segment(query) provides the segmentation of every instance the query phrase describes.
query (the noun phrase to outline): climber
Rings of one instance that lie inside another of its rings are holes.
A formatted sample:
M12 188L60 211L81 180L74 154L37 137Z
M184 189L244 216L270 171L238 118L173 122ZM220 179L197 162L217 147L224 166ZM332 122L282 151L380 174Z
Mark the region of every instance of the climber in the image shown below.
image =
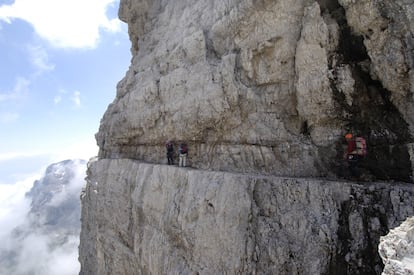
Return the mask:
M179 166L182 167L186 167L187 156L188 152L187 144L185 143L180 143L178 150L179 156Z
M166 143L166 147L167 153L166 151L167 157L168 165L173 165L173 156L174 152L173 143L171 140L168 140Z
M347 142L347 146L346 157L348 163L348 167L350 172L351 177L355 178L359 178L360 176L360 172L359 168L360 162L366 155L367 150L366 149L366 142L364 138L362 137L358 137L354 138L352 134L348 133L344 136Z

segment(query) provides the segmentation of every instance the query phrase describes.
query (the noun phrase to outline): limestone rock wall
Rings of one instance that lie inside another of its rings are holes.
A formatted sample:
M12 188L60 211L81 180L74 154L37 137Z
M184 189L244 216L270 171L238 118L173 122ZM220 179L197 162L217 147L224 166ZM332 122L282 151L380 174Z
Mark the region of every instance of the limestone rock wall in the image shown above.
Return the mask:
M381 274L382 265L377 249L380 237L414 213L414 186L385 183L360 184L313 179L288 178L186 169L171 166L146 164L126 159L102 160L90 163L88 184L82 199L82 229L80 250L81 274L248 274Z
M104 115L97 137L101 158L130 158L159 163L165 161L164 143L168 139L188 142L190 146L190 162L193 167L227 171L256 172L287 176L341 176L343 136L348 131L365 136L368 140L369 151L365 172L378 178L412 181L414 156L411 150L414 130L413 67L413 4L409 1L364 0L358 1L264 0L260 1L240 0L172 0L122 0L120 4L119 17L128 23L133 55L131 65L125 77L117 86L117 96Z
M398 274L405 275L414 274L414 217L409 218L400 226L391 230L391 231L387 236L381 237L381 241L379 245L379 249L380 255L383 260L385 264L384 271L381 275L389 275Z
M98 159L90 162L87 186L82 198L82 228L80 250L81 274L381 274L383 265L377 250L380 237L414 214L413 185L395 182L413 182L414 156L413 4L411 0L257 0L120 0L119 18L128 23L132 55L131 66L117 87L116 97L103 116L96 138L100 149ZM338 180L346 175L343 160L344 143L343 136L347 132L362 135L368 140L368 155L363 163L363 174L378 182L352 183ZM164 145L166 140L185 141L189 144L189 168L161 165L166 162Z

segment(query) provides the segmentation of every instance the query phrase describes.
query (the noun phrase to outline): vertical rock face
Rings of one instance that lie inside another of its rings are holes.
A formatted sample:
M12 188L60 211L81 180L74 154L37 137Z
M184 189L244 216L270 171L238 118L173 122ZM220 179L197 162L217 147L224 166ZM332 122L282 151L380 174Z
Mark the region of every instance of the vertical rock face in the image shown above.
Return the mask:
M387 183L357 184L311 179L289 178L186 169L170 166L145 164L125 159L112 160L100 160L89 164L89 175L94 175L89 181L82 203L82 230L80 246L81 274L287 274L381 274L382 263L377 251L379 239L391 228L398 226L406 217L414 215L414 186Z
M165 159L163 145L167 139L188 141L191 148L190 160L193 167L227 171L262 172L276 175L303 176L341 175L341 168L343 134L349 131L367 137L369 152L366 162L366 172L378 178L412 181L414 117L413 78L413 5L404 1L335 1L286 0L272 1L200 1L125 0L120 3L119 17L128 23L132 44L132 63L125 77L117 86L117 96L105 114L97 137L101 158L130 158L159 163Z
M413 217L406 220L402 225L397 228L393 229L387 236L381 238L379 249L380 254L385 264L383 275L402 274L414 274L414 217Z
M87 188L82 200L82 227L80 251L81 274L380 274L383 266L377 250L379 238L413 214L413 175L414 157L413 2L402 0L335 0L331 1L295 0L120 0L119 17L128 23L133 56L129 70L118 85L116 98L105 113L96 137L100 150L98 160L90 163ZM337 181L343 174L343 135L348 132L367 137L368 154L363 164L363 174L383 182L360 184ZM189 145L189 163L195 170L159 165L165 162L165 140L184 141ZM331 180L316 180L328 176Z

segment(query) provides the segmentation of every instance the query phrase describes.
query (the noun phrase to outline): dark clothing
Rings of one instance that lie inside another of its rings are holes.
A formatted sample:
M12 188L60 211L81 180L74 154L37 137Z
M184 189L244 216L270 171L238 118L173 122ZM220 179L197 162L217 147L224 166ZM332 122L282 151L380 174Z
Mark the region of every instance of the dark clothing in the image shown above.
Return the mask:
M166 145L167 153L167 157L168 165L173 165L173 159L174 151L173 144L171 143L167 143Z
M173 154L171 153L167 153L167 157L168 165L173 165Z
M187 154L188 152L187 145L185 144L180 144L179 147L178 151L180 155L181 154Z
M348 154L347 157L348 166L350 173L351 177L357 178L360 176L360 172L359 165L361 158L361 156L356 154Z
M362 158L362 156L358 154L357 153L357 147L355 139L350 139L348 140L347 141L347 152L346 157L350 174L351 177L355 178L359 178L361 173L360 170L360 162Z

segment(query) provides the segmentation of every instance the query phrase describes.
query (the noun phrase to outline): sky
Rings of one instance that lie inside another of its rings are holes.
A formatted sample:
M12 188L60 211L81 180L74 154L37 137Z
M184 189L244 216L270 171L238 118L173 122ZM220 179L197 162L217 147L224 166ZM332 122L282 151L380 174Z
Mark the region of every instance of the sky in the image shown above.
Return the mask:
M48 165L67 159L88 159L96 155L98 150L94 136L99 128L99 122L107 107L115 97L117 84L124 76L129 66L131 57L127 26L117 18L119 0L0 0L0 241L4 246L16 227L25 223L25 218L31 204L25 195L33 185L34 181L40 179ZM78 274L77 248L79 241L78 236L61 247L61 251L48 251L48 237L33 234L24 240L21 256L23 264L19 264L19 274ZM76 187L78 191L84 186L85 168L83 165ZM65 266L65 273L53 269ZM38 255L43 261L33 256Z
M0 184L14 184L42 172L47 165L66 159L82 158L87 160L97 154L97 148L94 136L99 128L99 122L107 107L115 97L117 84L124 76L129 66L131 57L127 26L117 18L119 0L0 0Z

